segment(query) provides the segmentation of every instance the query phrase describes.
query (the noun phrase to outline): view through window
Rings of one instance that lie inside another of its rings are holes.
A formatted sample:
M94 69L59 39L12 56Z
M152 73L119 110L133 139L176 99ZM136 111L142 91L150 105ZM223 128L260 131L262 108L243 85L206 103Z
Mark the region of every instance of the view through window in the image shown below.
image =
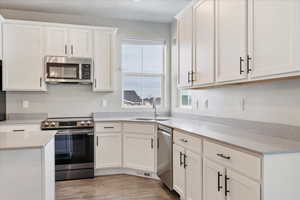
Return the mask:
M122 65L123 81L123 105L127 107L131 107L136 106L140 107L144 106L145 107L152 106L154 101L158 106L163 104L164 76L165 56L165 45L163 42L141 41L124 41L122 45Z

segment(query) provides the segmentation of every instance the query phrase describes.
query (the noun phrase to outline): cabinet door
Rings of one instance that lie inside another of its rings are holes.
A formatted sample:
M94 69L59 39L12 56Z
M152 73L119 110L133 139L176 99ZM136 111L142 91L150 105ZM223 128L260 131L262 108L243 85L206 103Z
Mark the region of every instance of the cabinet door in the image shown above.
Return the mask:
M214 0L203 0L198 3L194 8L194 42L195 46L194 47L195 63L193 69L194 74L193 75L193 85L199 85L213 83L214 81L215 64L214 59L215 42L214 33L214 25L215 27L214 18Z
M67 33L67 29L66 28L54 27L47 27L45 31L46 31L45 46L45 51L46 55L51 56L64 56L68 55L69 52L70 54L70 49L68 49Z
M94 85L93 90L96 91L111 91L112 89L112 38L112 34L113 33L105 31L98 30L94 31Z
M16 24L4 24L4 42L3 64L4 72L4 86L5 90L10 91L41 91L45 90L45 85L43 81L43 66L44 64L43 59L44 53L43 48L44 46L43 27L34 25Z
M217 69L216 77L218 82L230 81L234 81L244 79L247 77L247 73L245 70L245 61L247 53L247 0L216 0L216 71Z
M203 196L204 200L224 200L225 198L224 183L225 172L225 168L224 167L213 162L205 158L203 164L204 162L203 169Z
M229 192L228 195L228 199L233 200L240 200L242 196L244 200L260 200L260 184L247 178L232 171L227 169L227 177L229 178L227 181L227 187Z
M121 134L115 134L107 133L109 134L102 133L96 135L96 142L95 140L96 146L96 167L97 169L102 168L117 167L121 167L122 165L122 139Z
M202 158L200 154L194 153L190 151L186 151L186 156L187 156L186 160L187 164L186 171L186 199L189 200L201 200L202 198Z
M124 167L147 171L154 172L155 168L155 164L154 159L155 159L154 148L154 140L153 136L136 134L127 134L127 132L124 136Z
M250 58L252 58L252 71L251 78L258 78L271 75L278 75L299 70L299 59L297 55L299 52L299 20L300 6L298 0L284 0L286 1L278 0L250 0L249 6L250 20L249 24L250 34L249 40Z
M177 26L178 32L178 37L177 35L178 41L178 60L179 58L178 65L178 81L179 87L185 87L190 86L190 78L189 73L191 73L192 69L192 60L193 34L192 35L193 27L192 29L193 21L193 15L192 8L190 8L185 10L178 20Z
M182 147L175 144L173 146L173 187L175 191L179 194L182 199L185 199L185 193L186 195L185 188L185 170L183 162L184 158L185 151Z
M92 31L88 29L69 29L69 38L70 48L70 52L69 54L74 57L92 57Z

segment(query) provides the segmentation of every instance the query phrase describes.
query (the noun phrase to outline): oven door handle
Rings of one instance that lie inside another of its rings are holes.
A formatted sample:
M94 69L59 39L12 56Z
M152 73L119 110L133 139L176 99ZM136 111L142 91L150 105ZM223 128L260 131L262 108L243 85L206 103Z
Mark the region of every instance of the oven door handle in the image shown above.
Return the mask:
M92 136L95 134L92 132L80 132L76 133L72 132L74 133L70 132L63 131L59 131L58 130L57 135L65 136L80 135L85 135Z

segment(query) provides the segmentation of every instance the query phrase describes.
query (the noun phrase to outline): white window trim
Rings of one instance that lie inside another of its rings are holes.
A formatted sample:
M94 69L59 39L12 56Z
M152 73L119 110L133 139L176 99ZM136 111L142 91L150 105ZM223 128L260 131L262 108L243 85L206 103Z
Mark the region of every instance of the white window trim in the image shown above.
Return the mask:
M167 64L167 57L166 59L167 53L167 46L165 41L155 40L146 40L126 39L128 40L123 40L121 44L121 49L123 44L140 45L152 45L150 44L157 45L164 45L163 60L163 66L162 73L145 73L127 72L123 72L122 65L122 60L121 63L121 91L122 95L121 104L121 108L128 109L152 109L152 106L127 106L124 102L124 97L123 82L124 76L130 76L151 77L161 77L161 104L156 108L161 109L162 109L166 107L166 85L167 87L166 78L166 74L167 68L166 70Z

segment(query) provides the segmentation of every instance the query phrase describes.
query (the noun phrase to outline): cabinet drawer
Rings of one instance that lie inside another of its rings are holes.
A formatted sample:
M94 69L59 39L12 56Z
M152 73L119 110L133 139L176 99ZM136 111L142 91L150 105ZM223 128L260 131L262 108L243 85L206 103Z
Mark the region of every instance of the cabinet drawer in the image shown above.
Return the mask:
M96 123L95 127L95 131L98 132L103 132L107 133L114 132L121 132L122 128L121 123L119 122L105 122L101 123Z
M124 132L127 133L131 133L148 134L152 134L152 136L155 132L155 126L154 124L140 123L124 123Z
M228 167L236 170L248 176L257 180L261 180L261 160L260 158L253 155L229 148L218 144L207 141L204 141L204 155L209 158L214 160Z
M184 147L198 153L201 153L202 151L202 139L197 137L195 137L183 132L175 130L173 134L173 139L174 143Z
M22 124L18 124L14 125L1 125L0 128L0 132L29 132L27 131L35 132L40 131L40 124L32 124L28 125Z

